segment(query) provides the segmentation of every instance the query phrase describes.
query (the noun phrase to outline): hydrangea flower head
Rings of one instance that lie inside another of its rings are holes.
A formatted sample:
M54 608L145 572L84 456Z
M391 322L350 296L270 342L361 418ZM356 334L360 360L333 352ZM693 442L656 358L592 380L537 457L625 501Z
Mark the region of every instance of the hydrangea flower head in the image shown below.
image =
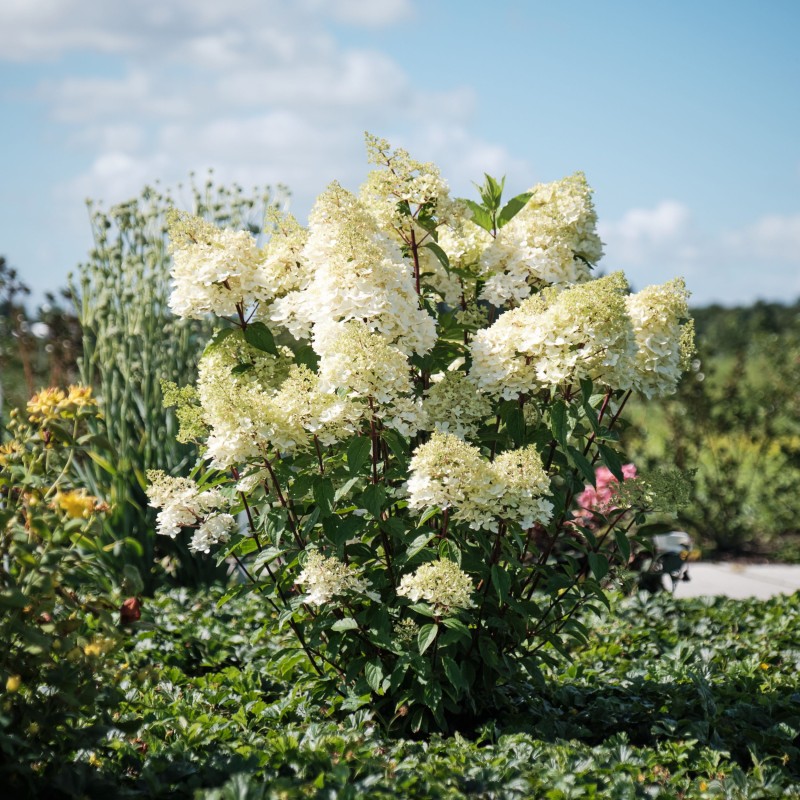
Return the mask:
M312 550L307 554L303 569L297 579L297 583L303 586L307 593L305 601L312 605L321 606L331 601L333 597L350 593L363 594L369 589L369 582L359 576L357 571L351 566L345 564L334 557L326 557L316 550Z
M454 562L447 560L439 560L425 563L419 567L412 573L403 576L397 589L397 594L415 602L424 601L434 606L440 615L449 615L456 613L458 609L475 607L472 599L473 585L471 578Z
M437 431L433 433L429 441L419 446L411 459L406 487L409 507L413 509L433 508L452 509L451 518L454 522L464 522L474 529L496 530L501 509L500 501L504 488L487 460L482 457L479 449L452 434Z

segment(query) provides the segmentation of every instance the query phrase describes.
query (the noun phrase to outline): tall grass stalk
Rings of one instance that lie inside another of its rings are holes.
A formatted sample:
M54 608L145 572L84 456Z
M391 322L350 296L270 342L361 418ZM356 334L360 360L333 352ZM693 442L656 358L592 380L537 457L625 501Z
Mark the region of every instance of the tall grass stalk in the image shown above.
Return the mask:
M185 546L154 536L154 515L144 492L146 470L158 467L177 475L191 468L198 456L195 445L177 443L178 424L172 409L164 409L160 381L167 380L183 386L194 381L196 361L210 333L210 321L179 320L169 311L170 263L166 233L166 214L170 208L183 205L212 222L259 231L268 206L283 204L287 194L281 186L275 194L266 188L247 194L239 187L216 187L210 178L201 189L192 180L189 203L176 202L170 194L146 187L139 197L105 211L88 202L94 242L88 261L78 267L77 285L71 280L83 336L83 354L79 364L83 382L94 386L103 410L105 434L115 455L113 463L97 458L84 478L89 485L104 486L115 507L105 530L110 539L109 557L112 561L136 564L147 592L166 579L192 586L207 583L220 575L213 562L190 557Z

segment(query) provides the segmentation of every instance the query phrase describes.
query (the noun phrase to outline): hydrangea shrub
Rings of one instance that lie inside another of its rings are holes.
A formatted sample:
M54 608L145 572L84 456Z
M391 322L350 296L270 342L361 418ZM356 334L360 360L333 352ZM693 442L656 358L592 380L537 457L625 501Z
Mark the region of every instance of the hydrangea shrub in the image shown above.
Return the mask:
M189 527L192 550L235 560L241 573L273 609L276 626L290 626L298 646L279 655L336 708L368 706L385 727L445 729L498 703L505 685L523 676L536 681L542 661L555 659L586 632L574 612L600 603L631 555L631 526L649 510L670 507L684 496L680 475L627 476L625 497L614 501L626 513L587 525L574 506L599 466L621 480L625 471L617 445L621 414L633 393L646 399L673 392L693 345L686 289L681 279L632 293L621 271L595 278L593 268L602 255L591 191L581 172L502 202L503 184L487 176L478 201L453 199L437 168L368 135L372 171L357 195L334 183L317 198L306 229L289 215L271 215L263 248L248 233L223 230L177 212L171 220L174 278L171 308L182 317L218 316L221 324L200 358L197 385L171 392L185 436L201 443L205 460L191 480L151 472L150 502L159 509L159 532L173 537Z

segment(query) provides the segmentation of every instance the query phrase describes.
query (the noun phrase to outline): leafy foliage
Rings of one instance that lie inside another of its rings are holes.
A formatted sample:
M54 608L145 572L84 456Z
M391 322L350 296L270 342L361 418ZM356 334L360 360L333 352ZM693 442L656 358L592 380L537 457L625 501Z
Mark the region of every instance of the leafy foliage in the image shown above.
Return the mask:
M715 599L677 600L668 595L612 598L612 611L593 618L587 642L570 650L570 665L544 669L543 684L507 686L503 708L448 737L386 738L373 716L363 710L335 720L324 697L308 697L298 683L305 661L296 650L293 666L281 652L292 640L267 635L271 613L257 593L245 592L219 609L216 598L175 589L147 603L139 628L115 656L114 685L126 698L108 735L49 765L36 789L61 797L85 796L203 798L445 798L477 797L498 798L744 798L794 796L800 789L800 657L795 634L800 618L799 597L778 597L768 602Z
M9 428L11 435L0 447L0 596L0 677L6 689L0 702L0 777L14 796L34 795L33 785L49 767L102 735L108 728L117 693L108 682L108 663L117 645L117 604L112 600L121 589L138 590L120 574L114 584L103 568L98 537L107 503L70 483L71 465L101 452L102 444L87 430L98 412L89 391L73 386L68 393L46 389L29 402L26 417L14 410Z
M786 306L758 304L749 308L727 309L716 307L695 310L699 355L673 398L654 403L645 416L632 409L633 428L626 436L626 445L638 465L673 463L681 469L696 469L693 502L679 512L680 524L714 554L769 554L795 561L800 554L800 498L794 488L800 483L800 325L800 305Z

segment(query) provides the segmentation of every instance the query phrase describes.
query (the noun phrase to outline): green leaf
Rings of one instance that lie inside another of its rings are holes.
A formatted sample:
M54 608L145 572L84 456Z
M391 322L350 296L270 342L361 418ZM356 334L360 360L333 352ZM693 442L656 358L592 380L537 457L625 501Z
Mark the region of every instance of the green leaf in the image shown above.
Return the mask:
M601 581L608 574L609 566L607 558L603 554L590 552L588 555L588 560L591 571L597 581Z
M420 654L423 654L434 641L438 632L438 625L433 623L424 625L421 627L418 633L417 641Z
M479 204L472 200L464 200L465 204L468 206L472 213L472 221L489 232L493 232L493 224L491 215Z
M620 552L623 564L627 564L630 558L630 542L624 532L619 530L615 530L615 537L618 548Z
M382 693L381 686L384 675L381 661L377 660L376 661L367 663L365 667L365 676L368 684L376 693Z
M446 270L450 270L450 264L448 256L442 248L436 242L427 242L424 246L431 250Z
M439 550L440 559L451 561L461 567L462 556L461 551L457 545L452 540L447 539L440 541Z
M615 450L603 443L597 443L601 456L603 462L620 483L625 479L623 474L621 461Z
M416 537L409 546L406 555L406 559L410 560L427 546L433 534L431 533L423 533Z
M369 486L359 497L359 501L362 507L371 513L373 517L379 518L386 500L386 491L384 487L376 484Z
M445 627L459 634L467 642L471 641L472 636L470 631L466 624L461 620L454 616L444 617L442 621Z
M532 192L526 192L516 196L508 201L498 215L497 220L497 224L498 228L502 228L506 224L524 207L532 196Z
M247 343L257 349L278 356L278 351L276 347L272 333L269 329L263 322L258 321L248 324L244 331L244 337Z
M357 629L358 625L357 621L351 617L345 617L342 619L338 620L331 625L331 630L340 632Z
M525 429L526 429L523 411L518 407L510 410L505 416L505 426L514 443L518 447L524 443L525 437Z
M453 687L458 690L467 690L468 686L463 676L461 669L451 656L442 656L442 664L446 677Z
M371 450L371 442L369 437L355 437L349 443L347 449L347 463L348 469L351 475L357 474L369 457Z
M326 478L318 477L313 486L313 493L315 501L320 511L320 516L323 518L330 515L334 500L334 488L330 479Z
M553 401L550 411L552 431L555 439L562 447L566 447L567 435L566 421L567 415L567 406L560 398Z
M441 509L437 506L433 506L424 512L424 513L420 518L417 524L417 527L420 527L424 524L430 519L440 513L441 513Z
M511 586L511 577L505 569L496 564L491 566L491 579L497 593L500 602L504 602L508 596L509 590Z
M595 485L596 478L594 469L592 465L579 449L568 445L567 450L568 459L581 473L588 483Z

